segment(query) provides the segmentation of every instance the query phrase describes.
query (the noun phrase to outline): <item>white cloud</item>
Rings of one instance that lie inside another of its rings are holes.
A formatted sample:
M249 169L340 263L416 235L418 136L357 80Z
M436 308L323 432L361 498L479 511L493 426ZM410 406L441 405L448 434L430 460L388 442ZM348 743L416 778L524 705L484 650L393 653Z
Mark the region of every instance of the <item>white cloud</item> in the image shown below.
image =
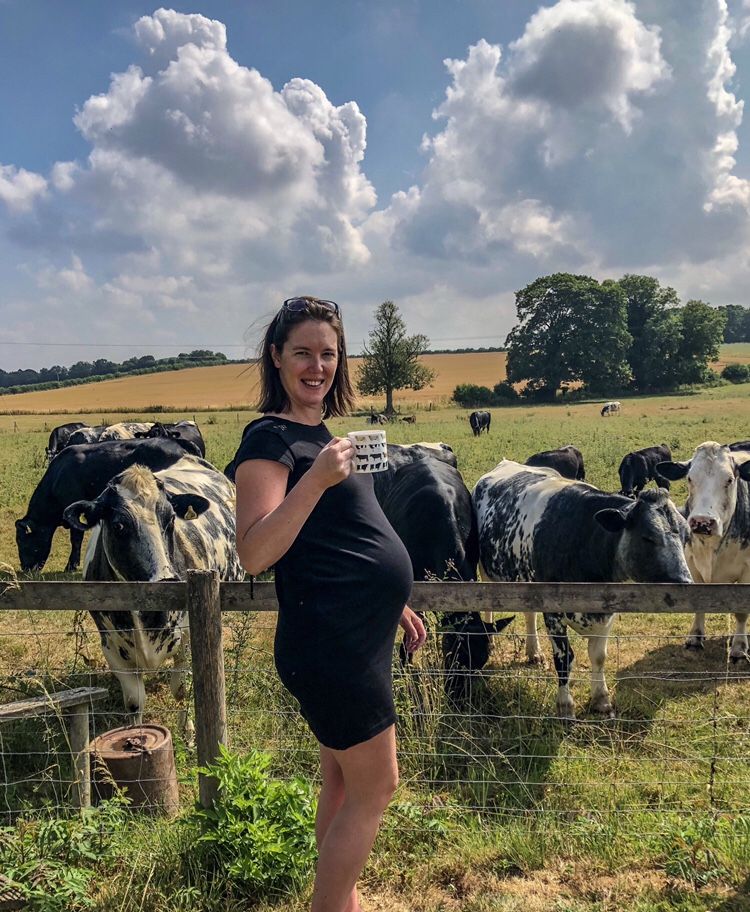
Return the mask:
M31 307L57 339L140 341L168 342L241 340L242 330L291 293L316 293L342 300L353 346L367 333L373 307L386 298L398 300L412 328L438 337L488 333L494 341L514 323L513 292L543 273L564 270L616 277L626 271L651 272L683 293L726 303L750 288L749 235L750 184L738 166L743 112L733 51L742 34L743 19L732 19L725 0L559 0L539 9L505 48L480 38L461 58L446 60L445 96L434 110L434 129L423 139L424 173L380 207L366 172L366 119L355 100L336 106L320 85L295 76L277 90L264 75L230 56L223 23L162 8L134 23L136 57L100 92L83 101L74 121L91 148L86 160L56 162L47 177L10 165L0 166L0 197L6 204L7 237L0 249L3 265L23 262L7 332L27 321Z
M11 211L24 212L32 208L35 200L47 190L47 181L40 175L12 165L0 165L0 198Z

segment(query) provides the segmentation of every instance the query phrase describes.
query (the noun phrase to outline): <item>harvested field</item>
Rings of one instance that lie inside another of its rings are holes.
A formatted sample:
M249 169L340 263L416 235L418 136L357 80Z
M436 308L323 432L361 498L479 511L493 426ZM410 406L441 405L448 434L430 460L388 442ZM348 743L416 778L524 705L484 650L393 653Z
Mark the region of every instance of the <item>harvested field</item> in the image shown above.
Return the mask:
M150 412L157 403L162 408L186 410L250 408L256 396L257 373L254 364L231 364L135 376L54 390L24 393L0 398L0 413L24 411L39 413L95 412L101 410ZM505 353L489 353L424 355L423 362L437 373L435 384L421 391L402 390L394 396L397 405L447 404L457 384L469 382L491 387L505 378ZM384 397L363 397L360 402L361 407L382 407ZM350 365L352 376L357 377L359 358L351 358Z

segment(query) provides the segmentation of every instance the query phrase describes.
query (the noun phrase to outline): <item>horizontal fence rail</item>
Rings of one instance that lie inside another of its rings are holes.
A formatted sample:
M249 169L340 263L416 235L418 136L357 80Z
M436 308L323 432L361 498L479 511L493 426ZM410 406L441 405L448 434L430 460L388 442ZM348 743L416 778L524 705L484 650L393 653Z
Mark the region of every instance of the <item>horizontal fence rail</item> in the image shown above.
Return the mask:
M409 603L414 610L428 612L555 613L559 612L616 613L626 614L741 613L750 611L750 585L706 584L459 582L438 582L414 583ZM0 584L0 611L97 610L110 611L119 610L168 611L185 609L187 596L187 582L144 583L122 582L23 582ZM272 582L221 582L220 587L220 604L222 612L279 610Z

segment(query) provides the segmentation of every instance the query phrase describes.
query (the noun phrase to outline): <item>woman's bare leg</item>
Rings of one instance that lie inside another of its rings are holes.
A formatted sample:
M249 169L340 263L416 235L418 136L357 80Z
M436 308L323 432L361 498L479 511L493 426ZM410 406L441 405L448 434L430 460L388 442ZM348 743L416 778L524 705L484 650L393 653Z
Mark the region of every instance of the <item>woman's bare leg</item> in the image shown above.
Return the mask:
M322 783L317 808L315 826L316 843L319 851L331 822L343 803L345 794L343 773L335 755L335 751L320 745L320 758L322 778ZM345 912L361 912L356 885L345 908Z
M356 912L357 906L352 907L351 902L356 882L364 867L374 841L384 811L390 801L398 782L398 771L396 757L395 728L391 725L387 730L365 742L343 751L329 751L341 769L344 787L344 800L330 819L320 847L311 912ZM330 811L331 803L327 797L327 806Z

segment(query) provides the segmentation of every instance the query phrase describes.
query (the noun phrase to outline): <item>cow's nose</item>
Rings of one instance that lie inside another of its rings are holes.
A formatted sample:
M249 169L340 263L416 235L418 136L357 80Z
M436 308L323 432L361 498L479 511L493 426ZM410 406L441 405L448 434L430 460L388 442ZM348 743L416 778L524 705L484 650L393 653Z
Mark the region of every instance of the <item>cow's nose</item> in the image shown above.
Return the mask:
M689 525L690 529L694 534L711 536L717 533L718 525L716 518L706 516L694 515L689 518Z

